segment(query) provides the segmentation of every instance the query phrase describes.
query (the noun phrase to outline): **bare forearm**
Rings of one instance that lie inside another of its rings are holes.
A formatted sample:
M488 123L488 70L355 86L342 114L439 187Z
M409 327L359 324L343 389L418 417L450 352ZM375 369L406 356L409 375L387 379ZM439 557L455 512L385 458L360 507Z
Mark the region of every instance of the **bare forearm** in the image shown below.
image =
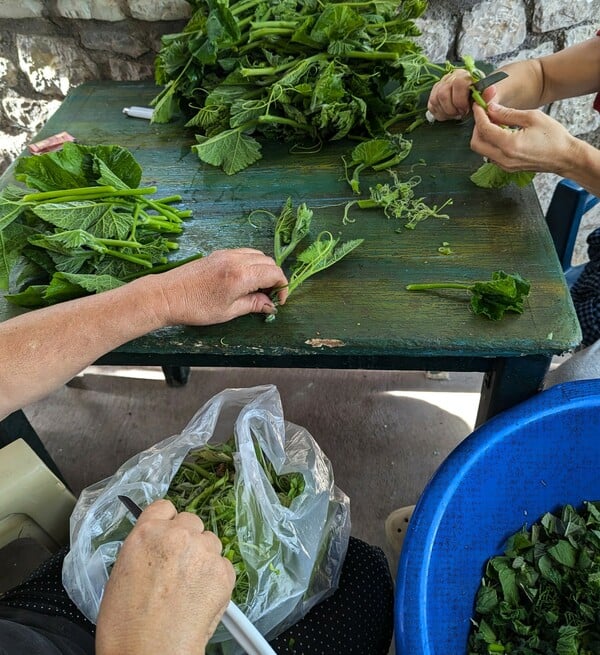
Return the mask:
M572 151L573 155L569 160L565 169L560 171L561 175L575 181L591 193L596 196L600 197L600 151L593 146L579 139L575 139L575 145Z
M600 37L596 37L548 56L537 59L515 62L501 68L509 74L509 77L497 84L497 102L518 109L535 109L554 101L593 93L600 90Z
M23 314L0 325L0 418L19 408L44 396L60 386L102 355L126 342L161 326L162 322L155 310L158 305L150 301L154 286L140 280L111 291Z

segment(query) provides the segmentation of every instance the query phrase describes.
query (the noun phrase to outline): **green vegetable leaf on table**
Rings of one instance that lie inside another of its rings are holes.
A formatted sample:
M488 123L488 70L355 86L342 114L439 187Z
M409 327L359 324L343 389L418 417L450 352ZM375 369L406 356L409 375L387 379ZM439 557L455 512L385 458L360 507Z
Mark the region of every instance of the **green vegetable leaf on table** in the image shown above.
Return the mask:
M495 164L487 162L482 165L477 171L470 176L471 181L481 188L500 188L512 183L519 187L524 187L531 183L535 176L535 172L521 171L507 172Z
M288 297L304 282L310 277L336 263L364 242L363 238L340 243L340 238L336 238L328 231L322 231L307 247L296 255L288 279ZM274 256L276 263L280 266L297 250L301 242L308 236L314 212L302 202L294 212L291 198L288 198L278 217L266 210L255 210L250 216L259 213L264 213L274 219ZM270 314L265 320L269 322L275 320L275 314ZM277 288L272 295L273 300L277 306Z
M356 221L349 216L349 210L355 205L362 209L382 208L386 217L407 221L403 224L406 229L415 229L417 224L429 218L448 219L449 215L441 213L444 208L452 204L452 199L448 199L439 207L435 205L431 206L426 204L423 197L417 197L413 189L420 184L421 180L420 176L413 176L406 180L401 180L394 171L389 171L393 179L393 184L383 184L379 183L369 189L370 196L368 199L354 200L346 203L342 221L344 225Z
M137 187L143 174L139 165L127 149L112 145L89 146L67 142L61 151L17 160L15 178L31 188L7 187L0 192L0 288L9 290L6 299L15 304L27 307L42 306L115 287L144 274L177 266L180 262L168 262L168 255L179 247L172 237L182 232L182 222L191 212L175 209L172 204L181 200L180 196L158 199L149 198L157 191L155 187Z
M412 147L412 142L405 139L400 135L391 135L386 138L376 138L365 141L356 146L352 151L350 161L344 163L346 178L354 193L360 194L360 174L364 169L371 168L375 171L379 171L390 168L398 164L408 156ZM348 177L351 167L355 167L351 178Z
M468 291L471 295L470 305L473 312L477 315L482 315L493 320L500 320L507 311L522 314L524 309L524 300L530 293L530 283L517 274L508 274L503 271L494 271L491 281L475 282L470 284L450 282L411 284L405 288L409 291L420 291L446 289L458 289Z

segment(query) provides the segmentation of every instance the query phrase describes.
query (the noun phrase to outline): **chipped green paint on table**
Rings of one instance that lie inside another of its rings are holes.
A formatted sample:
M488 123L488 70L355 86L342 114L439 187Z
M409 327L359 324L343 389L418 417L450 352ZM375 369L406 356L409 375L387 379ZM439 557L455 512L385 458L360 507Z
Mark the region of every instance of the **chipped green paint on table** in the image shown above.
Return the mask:
M265 214L247 218L255 208L278 212L288 196L315 209L314 233L326 228L346 239L365 237L365 243L339 264L305 282L271 324L256 316L247 316L221 326L166 328L131 342L104 357L99 363L187 366L234 366L477 371L486 371L478 422L534 394L553 356L577 346L581 337L576 315L534 189L479 190L468 179L482 160L468 149L470 126L446 123L424 126L413 133L414 151L399 169L406 176L422 157L428 166L415 166L413 173L423 177L417 191L431 205L453 197L449 220L429 219L410 231L374 210L350 210L354 224L342 226L342 203L352 197L343 175L340 156L352 145L348 143L327 144L318 154L290 154L285 144L265 144L263 160L233 177L202 163L190 151L194 134L177 123L158 125L123 115L122 107L149 104L157 89L150 83L93 82L75 88L39 134L40 138L65 130L85 144L116 143L130 149L143 167L143 184L157 185L160 195L182 194L182 205L193 210L194 217L186 223L178 258L219 248L251 245L271 253L272 223ZM487 279L496 268L519 273L530 280L533 288L523 315L510 315L497 323L471 314L467 297L459 292L408 293L405 284L426 281ZM0 299L0 321L20 311ZM369 183L386 180L386 174L363 175L364 193ZM449 242L452 255L437 252L443 242ZM10 168L0 183L13 181Z

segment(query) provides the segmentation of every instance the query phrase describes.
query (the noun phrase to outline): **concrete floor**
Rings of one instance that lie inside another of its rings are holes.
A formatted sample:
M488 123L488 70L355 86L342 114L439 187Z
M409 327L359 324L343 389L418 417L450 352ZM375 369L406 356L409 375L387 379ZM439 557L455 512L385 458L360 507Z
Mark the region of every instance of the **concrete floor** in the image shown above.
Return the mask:
M428 480L447 454L472 431L478 403L482 375L477 373L440 374L436 380L422 372L343 371L304 369L273 369L211 368L193 369L187 386L177 388L167 387L160 368L133 368L91 367L51 396L26 408L25 412L75 494L85 487L111 474L133 454L181 430L198 409L215 394L226 388L275 383L281 395L285 418L308 429L332 462L336 483L351 499L352 535L384 548L395 573L396 557L386 542L384 523L388 514L398 507L415 503ZM22 561L22 554L10 568L8 555L0 565L0 588L15 576L15 565Z
M75 494L85 487L111 474L133 454L181 430L201 406L215 394L226 388L274 384L280 392L285 419L307 428L332 462L336 483L351 499L352 534L387 549L383 523L389 512L400 506L414 504L427 481L449 451L471 431L479 398L481 375L452 373L449 380L430 379L422 372L339 371L306 369L193 369L187 385L179 388L167 387L160 369L116 369L108 367L93 367L51 396L25 409L27 415Z

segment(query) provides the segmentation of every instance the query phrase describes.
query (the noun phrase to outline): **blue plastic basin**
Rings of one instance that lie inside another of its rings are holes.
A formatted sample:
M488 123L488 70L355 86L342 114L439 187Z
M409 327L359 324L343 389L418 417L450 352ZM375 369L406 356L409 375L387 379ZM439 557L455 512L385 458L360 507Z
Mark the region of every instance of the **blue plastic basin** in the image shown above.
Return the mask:
M489 421L470 435L449 455L425 489L410 521L398 568L396 599L396 655L466 655L474 602L486 561L492 556L502 552L507 538L522 527L537 521L545 513L568 503L579 507L583 500L600 500L600 380L565 383L552 388Z

